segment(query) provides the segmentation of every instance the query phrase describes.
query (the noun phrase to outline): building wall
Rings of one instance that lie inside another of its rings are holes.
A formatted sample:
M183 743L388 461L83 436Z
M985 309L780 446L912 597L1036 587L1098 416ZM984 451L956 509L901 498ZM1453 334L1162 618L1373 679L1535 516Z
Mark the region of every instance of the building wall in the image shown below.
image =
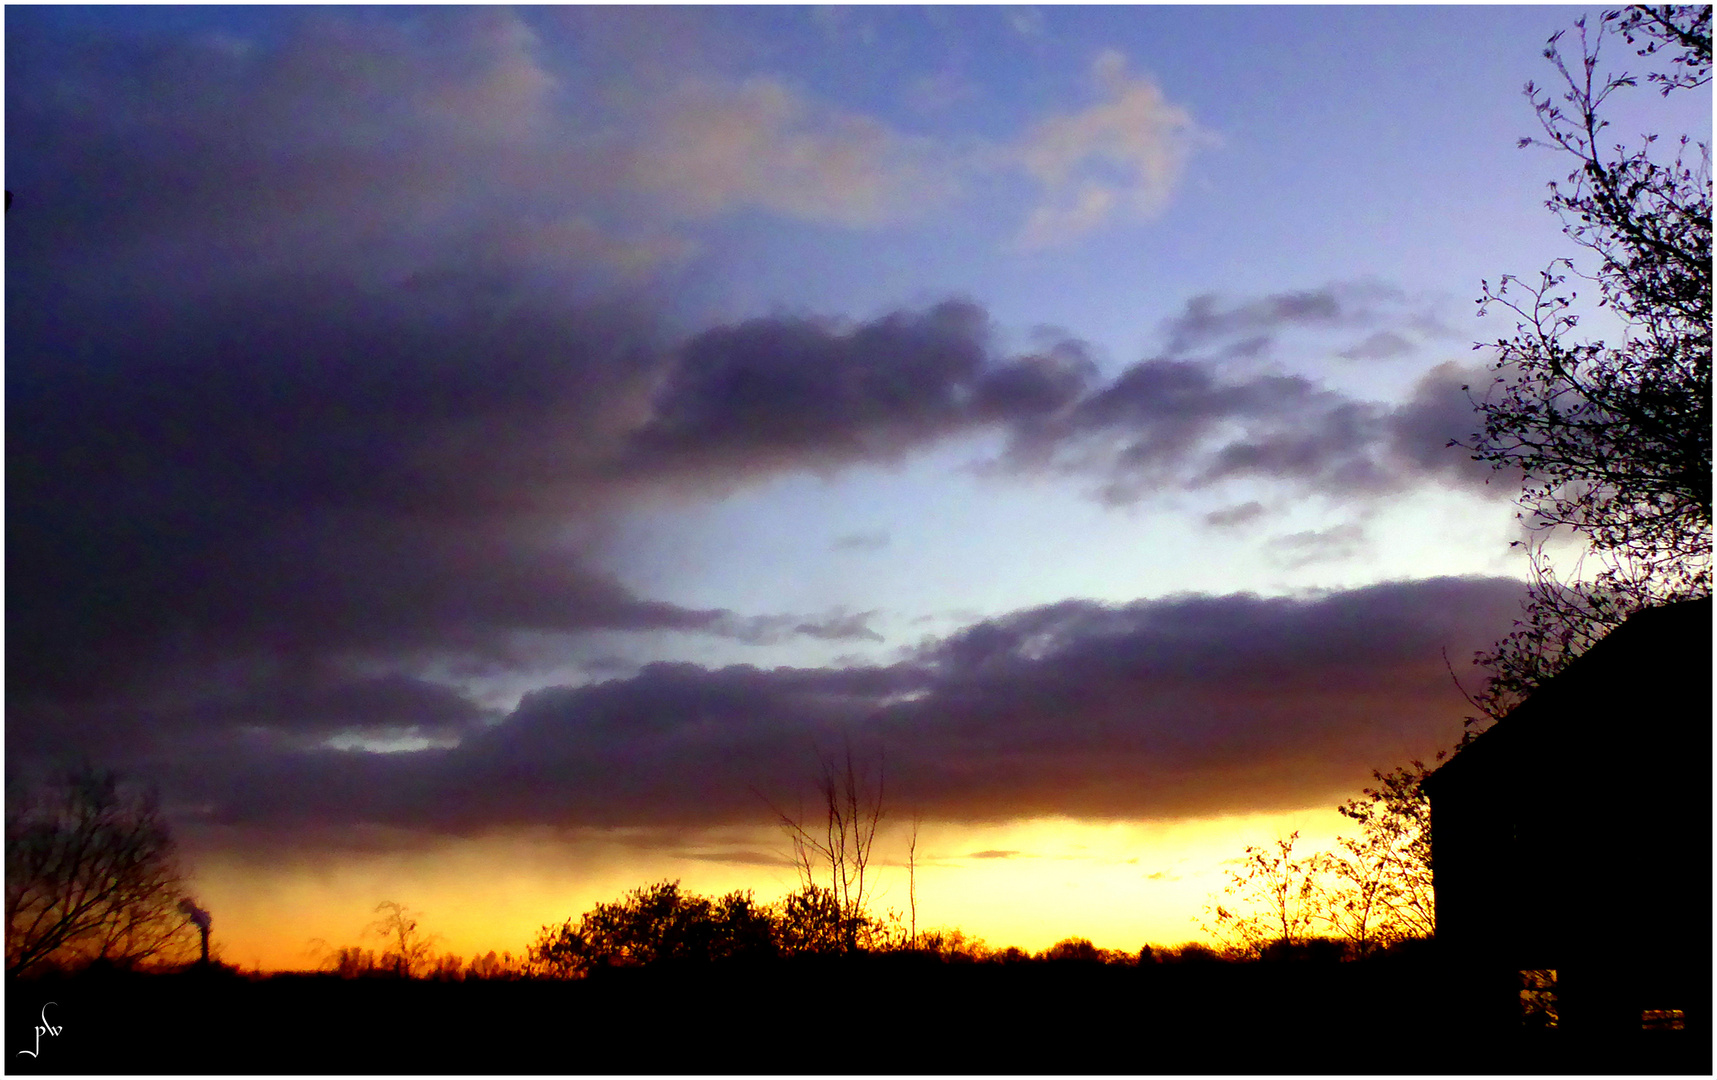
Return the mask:
M1710 603L1663 611L1623 627L1451 761L1426 784L1431 797L1438 942L1452 964L1468 970L1474 991L1495 998L1479 1011L1500 1016L1510 994L1502 988L1522 970L1555 969L1562 1025L1581 1030L1638 1030L1642 1008L1681 1008L1698 1024L1709 1024L1711 990L1711 662Z

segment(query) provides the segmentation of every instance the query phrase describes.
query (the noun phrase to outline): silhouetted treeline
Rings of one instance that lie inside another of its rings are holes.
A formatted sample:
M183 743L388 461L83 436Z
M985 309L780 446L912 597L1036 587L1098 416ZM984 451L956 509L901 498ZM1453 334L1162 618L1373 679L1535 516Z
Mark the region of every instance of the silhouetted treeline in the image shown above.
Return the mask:
M749 891L735 891L712 899L684 889L678 881L662 881L630 891L616 901L599 903L579 917L543 927L536 940L521 954L491 952L468 962L456 954L435 954L414 921L401 922L402 906L384 901L384 946L376 950L357 945L322 951L321 971L347 978L420 978L446 982L473 979L578 979L606 969L733 963L759 964L799 957L910 954L945 963L1077 962L1122 965L1250 959L1252 955L1238 952L1220 954L1197 942L1173 947L1146 945L1136 952L1100 948L1084 937L1068 937L1033 955L1013 946L997 948L956 928L939 927L911 934L897 921L840 903L830 889L808 884L773 903L759 903ZM1312 941L1263 952L1265 959L1349 953L1342 943Z
M1175 962L1109 963L1088 956L953 963L929 950L600 967L577 979L343 979L328 973L245 978L219 966L174 975L98 972L12 982L7 999L7 1057L15 1072L524 1073L745 1073L1110 1072L1144 1073L1709 1072L1709 1034L1658 1030L1604 1045L1567 1040L1564 1032L1522 1026L1485 1029L1463 1022L1455 984L1428 943L1344 964L1305 957L1268 962L1198 962L1196 950ZM60 1034L41 1037L40 1058L21 1057L45 1001Z
M714 1073L1285 1073L1710 1072L1710 1031L1697 1023L1596 1041L1519 1016L1475 1012L1470 977L1424 938L1358 951L1351 941L1310 937L1222 953L1200 943L1118 952L1072 936L1036 953L988 945L953 928L906 934L880 919L855 950L849 910L808 888L762 905L745 892L709 899L662 881L546 928L525 954L437 958L409 908L385 901L371 930L383 947L336 949L318 973L247 975L217 962L152 974L108 964L8 981L6 1055L15 1072L99 1073Z

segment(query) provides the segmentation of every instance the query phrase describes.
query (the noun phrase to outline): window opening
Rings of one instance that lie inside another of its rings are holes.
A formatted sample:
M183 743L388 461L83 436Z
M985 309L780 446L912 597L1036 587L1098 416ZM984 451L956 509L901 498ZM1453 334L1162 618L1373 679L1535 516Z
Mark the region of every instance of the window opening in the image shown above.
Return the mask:
M1558 1026L1559 1018L1556 993L1557 973L1556 969L1530 969L1519 971L1520 987L1519 994L1522 1026L1541 1028L1554 1028Z
M1643 1030L1685 1030L1685 1012L1680 1009L1643 1009L1641 1025Z

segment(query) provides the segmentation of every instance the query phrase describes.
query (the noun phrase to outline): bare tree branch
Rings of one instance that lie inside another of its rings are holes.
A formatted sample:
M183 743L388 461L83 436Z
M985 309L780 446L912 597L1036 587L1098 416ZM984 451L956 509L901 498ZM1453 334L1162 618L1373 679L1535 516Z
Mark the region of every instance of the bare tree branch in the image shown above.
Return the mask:
M174 856L174 844L153 795L122 793L118 776L86 766L64 774L49 790L20 794L7 812L6 901L8 971L16 975L44 965L76 965L101 960L126 966L187 951L192 938L181 902L187 900Z
M1571 63L1557 33L1544 52L1562 81L1560 93L1526 85L1544 134L1520 142L1568 154L1576 165L1563 183L1552 183L1547 206L1562 219L1565 234L1596 259L1596 270L1582 274L1569 259L1558 259L1531 285L1512 275L1482 286L1480 314L1507 309L1517 319L1514 336L1496 340L1496 376L1483 394L1472 394L1483 429L1456 443L1496 468L1518 471L1523 479L1520 520L1540 538L1526 544L1533 576L1524 618L1493 650L1477 657L1491 675L1469 724L1481 726L1498 717L1638 607L1710 594L1712 545L1711 372L1711 185L1709 144L1683 137L1671 152L1659 148L1654 134L1634 146L1605 146L1605 112L1615 94L1640 85L1637 77L1608 70L1601 58L1605 37L1618 33L1643 57L1663 52L1671 69L1646 75L1666 93L1710 82L1711 8L1664 6L1606 12L1595 28L1576 22L1580 59ZM1625 326L1621 342L1581 339L1572 279L1593 282L1598 308L1611 311ZM1570 530L1585 540L1596 571L1558 575L1550 564L1543 538Z

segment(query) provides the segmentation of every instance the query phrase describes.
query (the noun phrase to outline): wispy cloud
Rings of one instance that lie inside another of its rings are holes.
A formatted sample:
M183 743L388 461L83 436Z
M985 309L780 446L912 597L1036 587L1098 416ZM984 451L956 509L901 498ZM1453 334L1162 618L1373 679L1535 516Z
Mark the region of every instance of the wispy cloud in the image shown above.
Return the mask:
M798 218L856 226L874 225L920 214L952 194L955 182L946 162L938 161L933 143L906 135L875 118L816 105L774 80L757 76L732 86L709 82L687 83L646 110L625 169L628 183L643 191L655 192L680 213L702 218L742 208L756 208Z
M1046 24L1044 14L1039 8L1028 6L1016 6L1005 9L1005 17L1010 28L1022 38L1033 39L1042 37L1046 31Z
M797 866L796 862L779 854L746 849L733 849L731 850L677 852L681 857L736 866L760 866L780 868L789 868Z
M1274 538L1265 545L1266 550L1279 560L1284 567L1293 569L1319 562L1340 561L1349 558L1360 551L1365 538L1364 526L1351 523L1320 530L1308 530Z
M1263 516L1266 512L1262 504L1254 500L1207 514L1204 519L1206 524L1215 528L1237 528L1251 523Z
M1392 359L1412 353L1416 350L1416 344L1395 331L1380 331L1370 335L1347 350L1340 351L1337 355L1345 359L1363 361Z
M888 547L891 541L891 534L886 530L869 531L846 534L836 538L830 546L835 550L878 551Z
M1115 220L1131 224L1162 211L1180 178L1187 159L1197 146L1210 140L1185 108L1171 103L1152 78L1127 74L1125 57L1113 50L1102 53L1092 65L1092 75L1104 100L1081 111L1053 116L1035 125L1014 148L1021 168L1043 187L1044 199L1031 213L1015 241L1022 249L1035 249L1065 242Z

